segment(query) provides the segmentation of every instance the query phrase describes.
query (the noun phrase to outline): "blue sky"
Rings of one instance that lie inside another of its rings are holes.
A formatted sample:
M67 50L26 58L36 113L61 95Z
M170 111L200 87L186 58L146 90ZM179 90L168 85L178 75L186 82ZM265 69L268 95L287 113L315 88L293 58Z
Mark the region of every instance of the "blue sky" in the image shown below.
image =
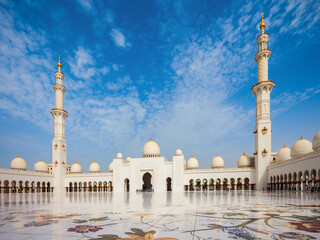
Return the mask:
M46 163L51 163L51 143L53 136L53 119L49 110L54 107L54 92L52 88L58 55L61 55L62 71L65 75L65 108L69 113L66 123L66 137L68 144L68 165L78 161L86 173L91 162L96 159L104 172L118 151L126 156L141 157L143 145L152 137L160 146L162 155L171 160L177 148L181 148L187 159L193 154L198 160L201 168L209 168L211 160L217 153L225 159L225 167L236 167L237 158L245 151L250 156L254 151L255 99L251 91L251 86L257 82L254 55L257 51L256 38L259 34L260 13L265 12L266 31L270 37L268 46L272 52L269 62L269 77L276 85L271 95L272 141L272 151L278 151L285 143L290 147L302 134L310 141L320 129L320 85L319 81L320 25L320 5L318 1L162 1L92 1L88 0L68 1L18 1L0 0L0 74L0 168L9 168L11 160L19 154L28 162L28 169L33 171L33 164L42 158Z

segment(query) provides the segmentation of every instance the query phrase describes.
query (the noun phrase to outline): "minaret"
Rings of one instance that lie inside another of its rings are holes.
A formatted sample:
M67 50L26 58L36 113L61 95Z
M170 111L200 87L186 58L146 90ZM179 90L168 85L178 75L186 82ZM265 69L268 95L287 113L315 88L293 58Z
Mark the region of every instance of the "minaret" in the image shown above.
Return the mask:
M265 24L263 20L264 17L262 12L262 21L260 25L261 33L257 38L258 51L255 55L255 60L257 64L257 84L254 85L251 90L256 98L256 121L254 134L255 136L255 151L254 155L255 157L256 179L256 189L261 190L267 187L267 167L271 160L271 137L272 129L271 131L270 108L270 94L275 84L268 79L268 60L272 52L267 48L267 44L269 36L265 31Z
M64 94L66 90L65 86L63 84L64 75L61 71L62 65L60 61L60 54L59 57L59 61L57 65L59 70L55 72L56 82L53 86L55 93L55 108L51 109L51 113L54 119L54 137L52 143L52 160L53 172L55 176L55 181L54 188L55 192L59 192L64 191L64 177L66 173L67 155L67 146L65 138L65 120L68 115L68 112L64 110Z

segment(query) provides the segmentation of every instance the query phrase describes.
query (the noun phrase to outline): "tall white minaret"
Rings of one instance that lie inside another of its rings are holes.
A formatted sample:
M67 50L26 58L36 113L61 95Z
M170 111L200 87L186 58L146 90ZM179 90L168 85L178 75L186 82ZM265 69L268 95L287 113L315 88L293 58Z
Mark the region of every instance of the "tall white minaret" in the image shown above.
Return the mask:
M258 49L259 49L255 56L255 60L257 64L257 84L253 85L251 90L256 98L256 121L254 134L255 136L255 151L254 155L255 157L256 179L256 189L259 190L266 189L268 181L267 176L267 167L271 160L271 136L272 132L271 128L270 111L270 94L275 84L268 79L268 60L271 55L271 51L267 48L267 44L269 36L265 31L265 24L263 20L264 17L262 12L262 21L260 25L261 33L257 38Z
M64 75L61 71L62 65L60 61L60 54L59 57L59 61L57 65L59 70L55 72L56 82L53 86L55 93L55 108L51 109L51 113L54 119L54 137L52 143L52 158L53 172L55 176L54 187L54 192L59 192L64 191L64 178L66 173L67 155L67 146L65 138L65 120L68 115L68 112L64 110L64 94L66 90L65 86L63 84Z

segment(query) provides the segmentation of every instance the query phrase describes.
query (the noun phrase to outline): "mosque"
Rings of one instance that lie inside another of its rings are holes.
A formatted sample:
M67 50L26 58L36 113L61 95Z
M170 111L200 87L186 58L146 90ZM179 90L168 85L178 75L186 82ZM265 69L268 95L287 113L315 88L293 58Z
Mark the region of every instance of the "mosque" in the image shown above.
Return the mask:
M41 160L34 165L34 171L27 171L27 162L19 156L11 161L11 169L0 169L0 192L51 192L110 191L119 192L144 190L157 192L172 191L177 192L197 190L201 191L234 190L260 190L270 188L280 190L295 190L300 191L320 188L320 130L314 137L312 143L302 137L289 148L285 146L277 152L272 152L271 145L270 94L276 83L268 79L268 62L271 52L267 47L269 36L265 31L265 25L262 14L262 21L260 25L261 33L257 38L258 50L254 58L257 64L257 83L250 89L256 99L256 120L255 129L253 133L255 138L255 151L251 157L244 153L237 159L237 168L224 168L224 159L218 155L211 159L211 169L199 169L198 160L193 156L186 160L181 149L177 149L171 161L160 155L160 147L152 138L143 146L142 157L135 158L125 157L119 152L109 166L109 172L101 172L99 163L94 161L89 168L89 173L82 173L82 166L76 162L69 166L67 160L67 143L65 137L65 123L68 113L64 108L64 94L66 89L63 83L64 75L61 71L61 65L59 56L58 70L55 74L56 82L53 86L55 93L55 108L51 109L51 113L54 119L54 137L52 143L52 164L47 164Z

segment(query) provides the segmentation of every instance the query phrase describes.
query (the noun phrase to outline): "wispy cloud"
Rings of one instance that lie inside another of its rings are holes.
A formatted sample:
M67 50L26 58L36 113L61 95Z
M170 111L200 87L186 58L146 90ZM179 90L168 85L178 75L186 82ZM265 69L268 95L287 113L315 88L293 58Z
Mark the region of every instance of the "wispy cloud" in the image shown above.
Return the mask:
M119 30L117 29L113 28L110 34L110 35L112 38L116 46L123 48L130 47L131 45L126 39L125 35Z

